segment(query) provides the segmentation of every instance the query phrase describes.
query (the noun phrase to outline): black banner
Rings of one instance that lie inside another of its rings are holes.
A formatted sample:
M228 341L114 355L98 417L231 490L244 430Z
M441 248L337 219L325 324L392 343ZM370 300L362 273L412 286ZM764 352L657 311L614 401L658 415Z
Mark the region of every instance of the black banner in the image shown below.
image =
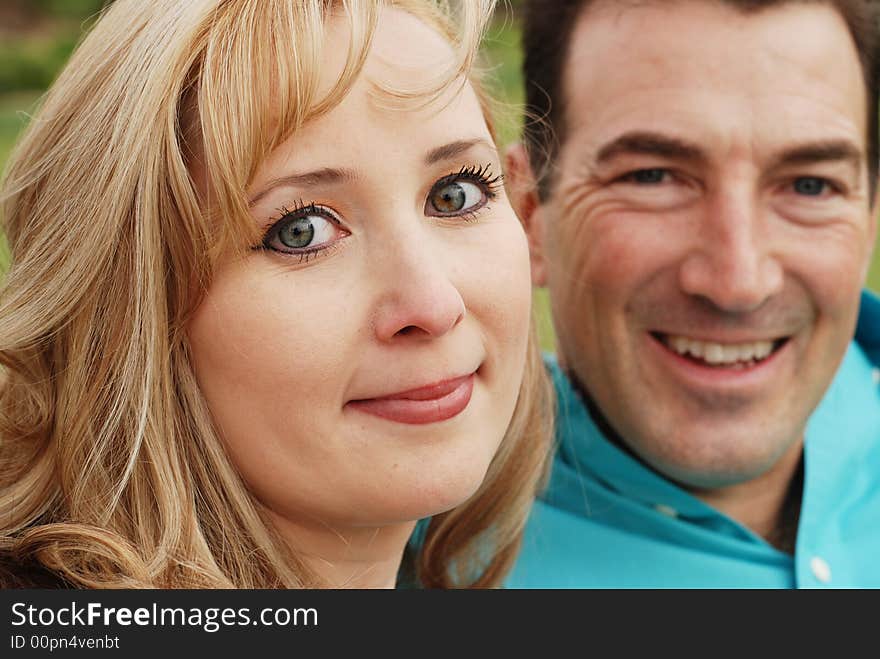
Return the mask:
M561 644L588 656L610 642L615 657L642 648L676 650L706 642L748 648L756 638L792 638L785 630L829 629L843 620L847 633L834 642L841 648L855 641L857 629L872 629L856 620L873 616L874 606L854 607L855 601L874 600L870 593L771 591L423 591L409 590L397 591L146 591L0 590L0 657L12 658L23 655L60 656L85 652L90 656L181 656L184 651L212 652L219 656L257 657L295 654L308 648L329 657L354 650L374 655L438 656L438 652L453 659L474 648L475 640L495 650L523 650L522 643L530 640L547 649Z

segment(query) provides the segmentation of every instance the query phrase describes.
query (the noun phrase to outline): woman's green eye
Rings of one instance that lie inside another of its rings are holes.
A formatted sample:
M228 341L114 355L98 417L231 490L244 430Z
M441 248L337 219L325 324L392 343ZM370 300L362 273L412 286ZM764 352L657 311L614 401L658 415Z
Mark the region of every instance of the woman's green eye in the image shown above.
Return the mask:
M302 248L309 246L315 235L315 229L311 216L304 216L293 219L282 226L278 232L278 239L284 246L295 249Z
M264 235L260 248L291 255L313 254L348 236L349 232L344 228L334 212L326 207L311 204L292 211L282 208L283 216L270 227Z
M484 192L477 184L463 180L453 180L455 181L442 182L434 187L429 196L429 214L443 216L460 214L475 210L484 204L486 200L486 196Z
M432 198L433 204L436 210L443 213L453 213L462 209L466 202L466 194L462 187L459 183L451 183L446 185L435 193Z

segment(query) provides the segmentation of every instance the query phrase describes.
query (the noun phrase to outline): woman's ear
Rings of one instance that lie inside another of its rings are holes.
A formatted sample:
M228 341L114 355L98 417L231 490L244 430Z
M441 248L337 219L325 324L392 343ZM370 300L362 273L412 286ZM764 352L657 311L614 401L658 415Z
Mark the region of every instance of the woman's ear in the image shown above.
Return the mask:
M507 190L511 203L523 226L529 242L532 284L536 286L546 286L546 266L544 254L544 220L545 210L541 203L538 193L537 182L533 174L526 149L523 144L518 142L508 148L506 154L506 171L505 178Z

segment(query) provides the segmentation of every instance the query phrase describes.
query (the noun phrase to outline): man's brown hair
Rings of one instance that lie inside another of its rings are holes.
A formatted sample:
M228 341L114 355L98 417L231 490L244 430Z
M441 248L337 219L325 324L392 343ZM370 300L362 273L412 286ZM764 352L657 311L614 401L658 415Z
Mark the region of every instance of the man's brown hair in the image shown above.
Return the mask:
M597 0L526 0L523 22L524 78L528 116L523 136L533 170L538 181L538 191L542 200L547 200L552 186L552 164L565 137L566 95L563 86L564 73L573 32L578 19ZM750 13L792 2L828 4L838 11L845 20L858 52L867 94L868 128L867 143L871 198L875 191L878 168L878 80L880 76L880 31L877 2L873 0L704 0L730 6L744 13Z

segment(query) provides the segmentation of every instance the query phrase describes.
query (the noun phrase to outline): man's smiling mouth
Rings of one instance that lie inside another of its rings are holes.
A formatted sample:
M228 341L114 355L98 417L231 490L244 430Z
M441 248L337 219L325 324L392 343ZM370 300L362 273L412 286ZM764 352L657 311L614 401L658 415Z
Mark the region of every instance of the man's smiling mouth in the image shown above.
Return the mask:
M723 343L701 340L679 335L665 334L657 332L651 332L652 336L673 352L697 364L719 368L745 369L760 364L771 356L787 342L790 337L783 337L778 339L736 343Z

